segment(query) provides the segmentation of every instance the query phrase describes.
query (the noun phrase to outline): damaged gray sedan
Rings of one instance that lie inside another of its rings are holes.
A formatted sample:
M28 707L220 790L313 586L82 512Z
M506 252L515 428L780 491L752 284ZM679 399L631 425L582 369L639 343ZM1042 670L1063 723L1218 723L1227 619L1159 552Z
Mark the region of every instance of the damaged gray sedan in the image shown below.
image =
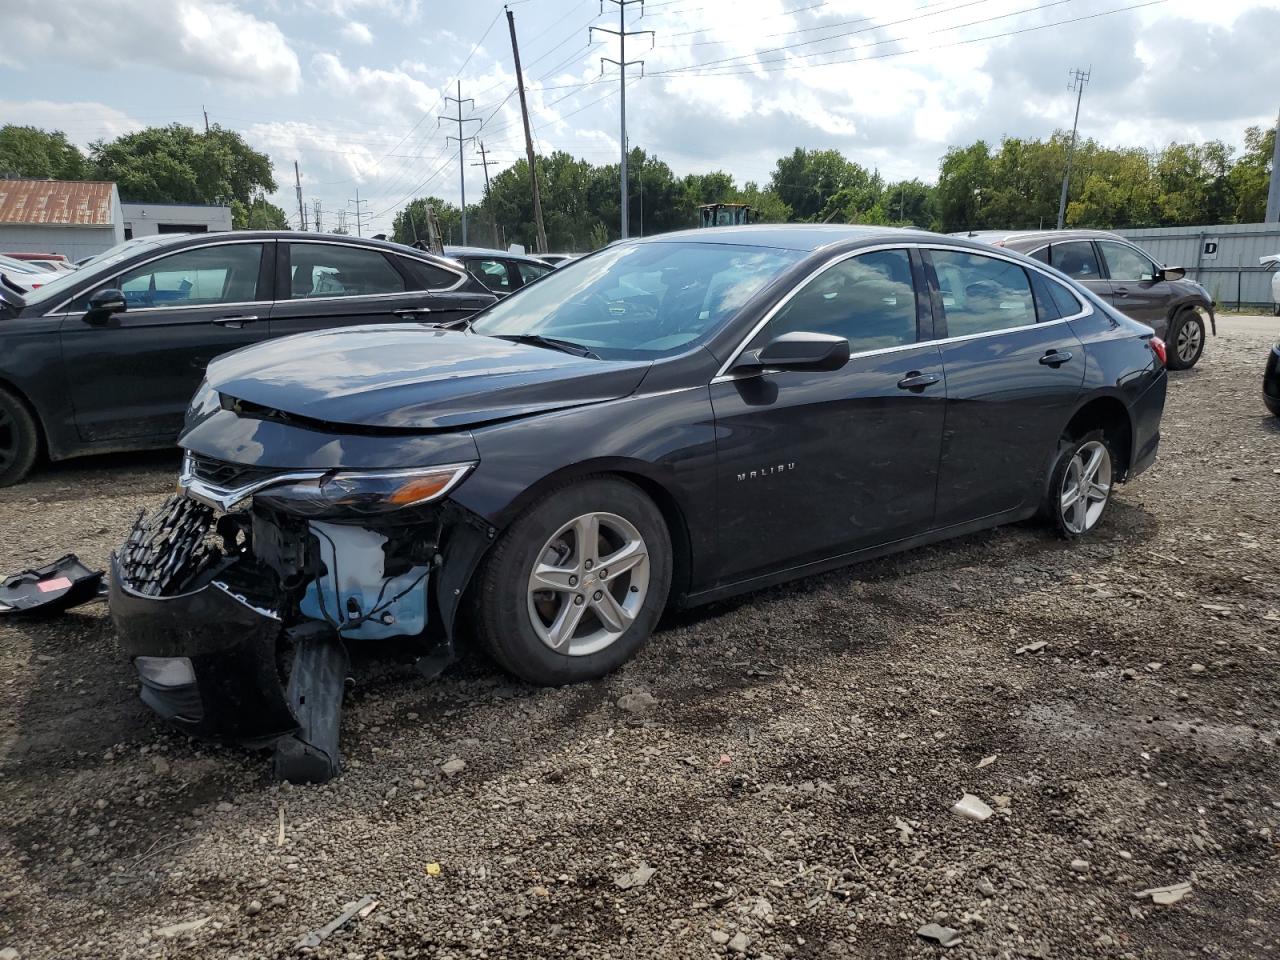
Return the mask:
M189 733L275 749L278 776L322 781L338 770L337 730L349 645L401 638L420 646L422 673L432 676L450 662L461 636L475 636L501 666L532 684L561 684L600 677L636 654L669 604L692 605L1040 513L1069 541L1091 534L1104 516L1115 483L1134 477L1155 460L1166 384L1164 343L1066 277L1028 258L965 240L877 228L795 226L704 230L617 244L563 268L459 324L352 327L272 341L214 360L185 420L180 495L138 523L112 561L109 607L151 707ZM942 269L957 285L939 288Z

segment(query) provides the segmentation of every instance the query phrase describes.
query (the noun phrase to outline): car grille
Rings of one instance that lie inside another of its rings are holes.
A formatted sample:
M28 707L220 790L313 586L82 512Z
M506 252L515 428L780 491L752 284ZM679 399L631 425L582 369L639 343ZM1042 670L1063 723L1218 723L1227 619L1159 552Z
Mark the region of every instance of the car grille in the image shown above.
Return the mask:
M282 473L279 468L266 468L232 463L190 453L188 461L191 473L204 482L225 490L234 490Z

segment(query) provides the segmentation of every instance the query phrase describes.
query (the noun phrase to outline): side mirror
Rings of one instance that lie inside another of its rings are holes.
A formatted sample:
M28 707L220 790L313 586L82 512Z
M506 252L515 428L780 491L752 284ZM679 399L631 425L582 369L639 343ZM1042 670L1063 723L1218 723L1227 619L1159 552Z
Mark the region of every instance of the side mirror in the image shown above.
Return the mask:
M1158 280L1175 281L1183 279L1187 273L1186 268L1182 267L1164 267L1159 271Z
M113 315L127 310L127 301L122 291L118 289L109 288L96 291L88 300L88 309L84 318L88 323L104 323Z
M779 336L762 348L744 353L733 367L735 371L763 370L767 369L790 370L835 371L846 365L850 357L850 346L847 339L832 335L804 332L793 332Z

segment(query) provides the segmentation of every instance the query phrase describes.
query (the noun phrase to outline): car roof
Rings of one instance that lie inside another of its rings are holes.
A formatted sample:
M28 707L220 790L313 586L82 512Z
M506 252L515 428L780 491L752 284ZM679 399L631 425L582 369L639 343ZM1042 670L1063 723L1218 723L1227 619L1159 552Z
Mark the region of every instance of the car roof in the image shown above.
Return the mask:
M270 230L236 230L212 232L149 236L144 238L135 238L128 242L142 241L157 248L191 246L205 242L231 239L239 241L246 240L309 241L375 248L402 255L409 254L425 259L438 261L447 259L431 252L395 242L340 234L294 231Z
M962 237L990 244L997 244L1042 239L1046 242L1085 239L1125 239L1110 231L1091 229L1064 229L1062 230L1032 230L1010 231L991 230L958 232L950 235L954 237Z
M444 247L445 257L499 257L537 263L544 263L537 256L481 247L448 245Z
M664 242L679 241L727 244L778 248L810 252L836 244L858 241L953 243L953 237L914 228L902 228L871 225L808 224L756 224L682 230L644 238L638 242Z

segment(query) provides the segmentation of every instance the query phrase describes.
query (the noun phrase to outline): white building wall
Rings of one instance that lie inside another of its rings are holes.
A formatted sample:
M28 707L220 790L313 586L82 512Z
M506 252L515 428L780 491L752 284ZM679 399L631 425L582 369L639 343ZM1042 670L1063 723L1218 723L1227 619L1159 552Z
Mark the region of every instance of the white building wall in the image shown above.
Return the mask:
M132 237L147 236L165 232L211 232L230 231L232 227L231 208L227 206L218 206L125 202L120 205L124 226Z

